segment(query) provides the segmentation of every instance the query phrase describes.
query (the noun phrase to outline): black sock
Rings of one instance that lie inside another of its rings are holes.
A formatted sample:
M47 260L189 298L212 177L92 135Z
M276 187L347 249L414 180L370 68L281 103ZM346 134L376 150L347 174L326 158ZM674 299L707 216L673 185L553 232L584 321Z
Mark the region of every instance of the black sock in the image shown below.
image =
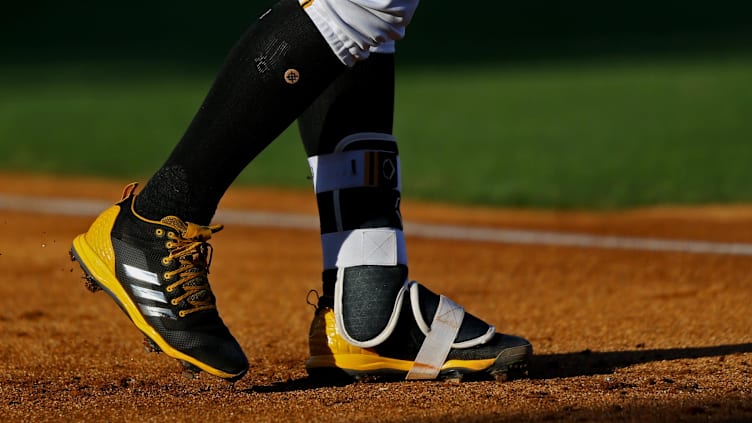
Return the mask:
M393 54L382 54L372 53L368 59L355 65L337 78L298 119L299 128L307 156L330 153L343 138L349 135L362 132L373 132L389 134L393 133L394 95L395 86L394 69L395 63Z
M208 224L213 216L220 199L240 172L269 144L280 135L345 68L327 44L307 15L295 0L281 0L251 26L230 52L211 89L186 132L165 163L154 175L141 192L136 205L138 212L151 219L158 219L167 215L173 215L198 224Z

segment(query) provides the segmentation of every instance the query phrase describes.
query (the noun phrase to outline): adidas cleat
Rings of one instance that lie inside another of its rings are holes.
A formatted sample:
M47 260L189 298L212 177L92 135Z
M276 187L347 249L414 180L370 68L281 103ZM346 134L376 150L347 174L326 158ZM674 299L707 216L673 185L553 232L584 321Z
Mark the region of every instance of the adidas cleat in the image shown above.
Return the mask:
M306 361L306 369L310 376L323 382L361 381L406 379L415 381L420 379L456 381L469 380L492 380L503 381L524 377L533 351L531 344L523 338L497 333L495 328L464 312L463 308L444 297L438 295L412 281L403 288L405 295L400 295L389 324L379 336L367 342L357 341L347 334L346 326L337 320L343 317L337 310L335 297L321 297L309 333L310 358Z
M194 372L199 370L227 380L237 380L247 372L248 362L241 348L221 319L207 278L212 250L207 241L223 226L201 226L169 216L157 221L148 220L138 215L133 208L136 184L130 184L125 190L122 200L105 211L95 220L88 232L77 236L73 241L71 257L79 263L85 274L86 288L93 292L104 289L146 337L145 346L148 351L161 352L180 361L184 368Z

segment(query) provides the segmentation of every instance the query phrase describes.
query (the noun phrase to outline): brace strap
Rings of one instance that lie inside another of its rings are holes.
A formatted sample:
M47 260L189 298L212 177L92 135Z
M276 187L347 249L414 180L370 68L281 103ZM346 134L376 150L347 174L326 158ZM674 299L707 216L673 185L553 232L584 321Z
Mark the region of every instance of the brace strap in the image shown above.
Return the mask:
M315 193L319 193L342 189L362 187L380 187L401 190L400 174L400 164L398 155L392 152L369 150L354 150L308 157Z
M401 230L393 228L373 228L329 233L321 235L324 265L324 269L341 268L362 265L372 265L393 266L399 264L407 264L407 258L404 234Z
M438 307L428 332L411 368L406 376L406 380L425 379L436 379L457 336L464 317L464 309L446 297L441 294ZM418 306L413 303L413 307Z

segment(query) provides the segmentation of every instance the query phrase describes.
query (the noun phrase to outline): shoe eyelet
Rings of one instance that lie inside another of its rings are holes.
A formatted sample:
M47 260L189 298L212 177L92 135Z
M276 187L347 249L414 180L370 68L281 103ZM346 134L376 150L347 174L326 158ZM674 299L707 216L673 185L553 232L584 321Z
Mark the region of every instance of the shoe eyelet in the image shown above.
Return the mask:
M181 310L181 312L180 310L178 314L180 317L184 317L188 314L187 313Z
M171 239L177 239L177 237L175 233L171 231L169 232L167 232L167 237Z
M155 230L155 235L160 238L163 237L165 232L164 229L160 228L159 228Z
M178 305L179 303L179 301L176 301L174 298L172 301L171 299L171 304L174 305Z
M170 287L168 287L167 286L166 291L169 293L173 292L174 288Z
M172 275L166 272L164 274L163 272L163 277L165 280L169 280L172 279Z
M165 243L165 247L168 249L173 249L174 247L174 243L173 243L169 241Z
M168 266L172 263L172 259L169 257L163 257L161 261L163 265L164 266Z

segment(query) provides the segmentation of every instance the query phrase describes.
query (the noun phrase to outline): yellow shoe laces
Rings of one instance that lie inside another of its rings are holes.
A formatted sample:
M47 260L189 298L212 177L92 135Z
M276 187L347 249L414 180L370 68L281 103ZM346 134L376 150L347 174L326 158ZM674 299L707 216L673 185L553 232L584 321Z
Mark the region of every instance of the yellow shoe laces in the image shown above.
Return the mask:
M162 219L161 223L174 228L177 232L168 231L166 235L169 240L164 244L170 254L162 259L163 265L169 265L177 260L181 266L163 274L164 279L169 281L176 277L180 278L166 287L166 292L172 292L180 286L184 290L183 294L171 300L172 304L177 306L184 300L191 306L179 311L179 316L184 317L192 313L216 308L213 295L206 277L211 263L213 248L207 241L215 233L222 229L223 225L202 226L191 223L186 223L173 216ZM165 232L158 228L156 236L165 236Z

